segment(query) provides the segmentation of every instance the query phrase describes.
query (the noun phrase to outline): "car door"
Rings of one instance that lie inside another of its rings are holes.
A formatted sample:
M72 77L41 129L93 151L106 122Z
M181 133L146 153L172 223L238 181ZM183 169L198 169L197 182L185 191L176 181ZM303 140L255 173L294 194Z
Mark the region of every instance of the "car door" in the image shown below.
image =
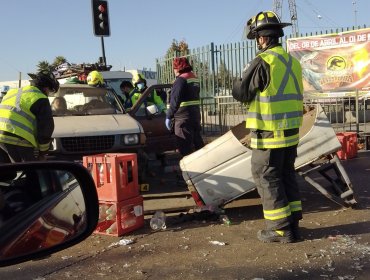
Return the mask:
M168 91L172 85L170 84L163 84L159 85L154 85L149 87L142 95L139 99L133 106L129 114L136 119L142 126L144 130L145 134L147 138L146 142L147 150L151 152L160 153L167 151L176 149L176 142L175 135L169 132L165 125L166 114L163 112L152 113L148 111L146 105L145 101L149 94L153 93L155 89L158 92L164 92L168 95Z

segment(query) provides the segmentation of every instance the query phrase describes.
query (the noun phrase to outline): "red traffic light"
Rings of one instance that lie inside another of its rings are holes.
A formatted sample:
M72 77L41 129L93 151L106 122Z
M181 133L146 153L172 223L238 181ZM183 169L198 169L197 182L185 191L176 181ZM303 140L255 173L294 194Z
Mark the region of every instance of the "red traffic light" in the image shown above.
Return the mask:
M108 3L106 0L92 0L92 8L93 22L94 34L97 36L110 36L109 18Z
M106 11L106 6L105 6L101 4L101 5L98 6L98 9L101 13L105 13Z

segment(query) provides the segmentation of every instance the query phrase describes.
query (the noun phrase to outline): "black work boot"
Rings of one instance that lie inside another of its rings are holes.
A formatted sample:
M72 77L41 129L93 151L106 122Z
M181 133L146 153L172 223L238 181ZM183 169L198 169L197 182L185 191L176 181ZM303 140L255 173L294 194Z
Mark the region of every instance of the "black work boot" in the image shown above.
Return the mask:
M286 243L290 243L294 242L294 237L292 232L288 227L287 229L273 230L262 230L258 231L257 236L258 239L263 242L268 243L275 242Z
M294 239L298 241L300 241L304 239L302 238L299 226L299 221L295 221L291 224L291 228L293 235Z

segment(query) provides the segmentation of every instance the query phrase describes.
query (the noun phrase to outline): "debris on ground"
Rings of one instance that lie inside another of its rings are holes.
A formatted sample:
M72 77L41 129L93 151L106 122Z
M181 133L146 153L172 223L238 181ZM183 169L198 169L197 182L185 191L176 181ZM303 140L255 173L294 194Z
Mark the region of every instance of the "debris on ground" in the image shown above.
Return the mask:
M132 244L136 241L133 239L122 239L117 242L111 244L107 247L123 246L130 245L128 244Z
M224 246L228 244L226 242L214 241L210 241L208 242L214 245Z

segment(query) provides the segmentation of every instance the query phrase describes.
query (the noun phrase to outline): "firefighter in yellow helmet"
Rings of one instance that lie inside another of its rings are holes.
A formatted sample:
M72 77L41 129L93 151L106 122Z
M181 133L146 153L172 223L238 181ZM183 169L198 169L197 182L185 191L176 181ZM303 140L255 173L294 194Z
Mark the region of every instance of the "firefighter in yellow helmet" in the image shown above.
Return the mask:
M132 82L134 86L134 90L135 92L132 97L132 104L135 104L140 97L142 93L144 93L147 88L147 82L143 74L138 73L138 74L134 76ZM162 99L157 93L154 89L153 93L149 94L144 102L145 106L154 105L158 106L157 107L159 112L161 112L165 111L165 105Z
M284 35L283 28L292 24L281 22L279 18L274 12L267 11L258 13L247 22L248 33L247 38L256 40L259 51L244 72L241 79L234 81L232 94L234 98L249 105L246 123L246 127L251 130L251 141L250 145L252 149L251 167L253 177L263 204L263 212L266 223L266 229L260 230L257 234L258 239L264 242L279 242L284 243L293 242L300 239L299 222L302 218L302 208L299 190L294 166L299 138L299 128L302 124L303 104L302 70L299 61L286 52L279 42L279 38Z
M54 128L54 124L51 107L48 98L48 93L53 92L57 92L59 88L59 83L51 72L43 71L36 74L28 74L31 78L31 85L22 88L9 90L3 99L0 105L0 162L15 162L39 160L44 159L49 149L52 135Z
M101 73L95 70L89 73L86 80L88 85L98 87L103 87L104 85L104 81L103 77Z

